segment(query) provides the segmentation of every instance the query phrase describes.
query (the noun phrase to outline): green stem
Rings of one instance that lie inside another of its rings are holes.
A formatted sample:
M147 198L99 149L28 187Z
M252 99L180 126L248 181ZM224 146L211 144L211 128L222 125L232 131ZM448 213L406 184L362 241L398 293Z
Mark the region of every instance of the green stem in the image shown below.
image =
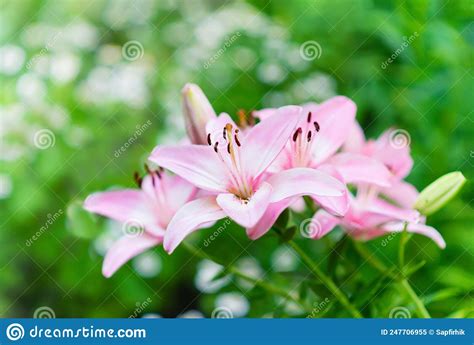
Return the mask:
M395 279L396 276L386 267L384 263L379 260L373 253L369 252L365 246L360 242L354 239L353 243L356 250L369 264L377 270L384 275L387 275L394 279Z
M385 265L371 254L364 245L359 242L354 241L354 245L359 254L373 267L379 271L383 274L388 276L399 281L400 285L405 291L417 308L418 312L422 317L426 318L430 318L430 315L425 307L423 303L416 293L412 288L407 279L403 276L404 268L402 267L399 268L401 272L402 276L397 275L392 273ZM399 246L404 248L399 250L399 261L402 265L404 262L404 255L405 251L404 249L406 242L409 238L409 237L403 234L407 231L402 231L402 240Z
M184 242L184 247L190 251L193 254L201 258L210 260L222 266L229 272L243 279L260 287L273 294L278 295L284 298L297 304L301 307L307 312L307 310L304 302L279 287L265 281L251 277L244 273L234 266L230 265L226 265L222 263L218 260L212 257L208 254L203 251L199 248L197 248L186 242Z
M405 276L405 247L407 243L410 238L408 235L407 229L408 223L405 223L404 229L401 234L399 249L399 262L401 275L400 284L407 294L411 300L412 300L416 307L420 316L424 318L431 318L431 317L425 306L419 297L413 289Z
M344 293L339 289L331 278L324 274L322 270L318 266L305 252L302 248L301 248L291 239L288 243L298 254L310 269L314 276L322 282L331 292L336 298L350 313L353 317L357 318L361 318L363 317L359 311L352 305Z
M424 318L431 318L430 314L429 313L421 300L411 286L406 278L404 278L400 283L402 287L407 293L412 300L414 302L420 316Z

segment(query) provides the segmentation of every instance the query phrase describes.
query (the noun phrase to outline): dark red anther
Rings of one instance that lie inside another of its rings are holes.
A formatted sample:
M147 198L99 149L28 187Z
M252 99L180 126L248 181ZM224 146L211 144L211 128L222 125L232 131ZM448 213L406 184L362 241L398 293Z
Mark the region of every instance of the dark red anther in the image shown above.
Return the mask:
M241 145L241 144L237 136L237 130L236 133L234 136L235 141L238 147L242 146Z
M320 128L319 124L317 124L319 123L315 121L314 124L315 129L318 133L320 129Z
M230 142L227 146L227 150L230 155L231 152L231 147Z
M135 171L134 174L134 179L136 183L139 186L137 187L141 187L142 182L142 178L140 177L139 173Z
M310 111L307 116L307 122L310 123L311 122L312 114Z
M302 129L301 127L297 129L294 134L292 139L293 139L294 142L296 142L297 138L300 133L302 133Z
M226 139L226 127L224 127L223 132L223 139Z
M307 141L310 142L311 141L312 133L311 131L308 131L307 136Z
M212 144L211 140L211 136L210 132L207 136L207 141L209 146L213 145Z
M155 172L154 172L159 179L161 179L162 178L159 167Z
M214 145L214 150L217 154L218 150L218 146L219 142L216 142Z

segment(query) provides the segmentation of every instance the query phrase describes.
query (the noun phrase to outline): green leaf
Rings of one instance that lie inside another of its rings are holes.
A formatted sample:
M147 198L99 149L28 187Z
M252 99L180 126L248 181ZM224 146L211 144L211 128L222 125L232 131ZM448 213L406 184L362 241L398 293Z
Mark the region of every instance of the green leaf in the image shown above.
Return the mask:
M461 172L451 172L439 178L425 188L418 197L415 203L415 208L425 215L429 215L432 214L449 202L460 190L466 181L465 178Z

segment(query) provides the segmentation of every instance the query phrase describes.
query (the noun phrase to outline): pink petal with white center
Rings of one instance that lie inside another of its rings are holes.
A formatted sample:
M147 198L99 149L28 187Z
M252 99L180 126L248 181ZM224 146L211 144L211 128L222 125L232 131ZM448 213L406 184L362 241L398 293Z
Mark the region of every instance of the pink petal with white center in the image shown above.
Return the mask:
M248 175L252 177L256 177L263 173L275 159L285 146L293 132L300 117L302 107L294 106L285 106L277 110L276 114L264 120L249 130L243 139L241 149L243 166Z
M416 233L430 238L442 249L446 248L446 244L440 233L434 228L421 223L409 223L407 227L407 231L412 233ZM405 227L405 223L401 222L390 223L386 224L382 227L384 231L391 232L401 232Z
M360 154L352 153L339 153L330 158L327 162L335 167L342 176L346 183L359 183L364 182L377 185L383 187L387 187L391 185L391 180L393 176L383 163L377 160Z
M407 208L412 208L419 194L416 188L412 185L404 181L395 181L391 187L384 188L379 191L389 198L402 207Z
M253 227L260 219L266 210L269 204L272 191L272 186L264 181L248 201L244 201L230 193L220 194L217 197L217 203L227 215L237 223L244 227Z
M170 222L166 231L163 244L166 251L171 254L180 243L191 233L217 220L224 218L226 215L219 205L216 202L216 198L211 196L212 197L206 197L189 202L177 211L175 215Z
M273 188L273 192L271 198L271 202L277 202L289 197L306 195L315 196L331 196L336 197L344 195L346 188L344 184L335 178L324 172L310 168L295 168L275 174L266 181L271 184Z
M310 230L311 238L316 239L320 239L335 228L335 227L341 223L340 219L330 214L324 210L318 210L312 219L310 224L307 224L307 226L311 226Z
M124 190L119 190L95 193L88 196L83 205L86 210L118 221L124 223L137 224L141 227L143 226L147 231L157 236L163 235L164 230L159 224L159 214L155 214L153 207L153 202L140 190L126 189Z
M227 182L227 172L224 165L219 159L217 155L210 146L198 145L185 145L183 146L159 146L154 149L149 159L153 162L171 171L185 179L196 186L209 191L216 192L221 192L226 190Z
M103 264L102 271L103 275L107 278L111 276L123 265L132 258L140 254L148 249L161 243L163 238L153 236L146 233L144 233L138 236L124 236L117 240L106 253Z
M347 139L350 130L353 124L356 112L356 105L348 97L338 96L330 99L320 104L314 109L311 107L304 108L304 112L312 111L312 121L317 121L320 129L318 133L315 134L314 141L312 145L313 154L315 163L321 163L337 151Z
M290 198L276 203L270 204L265 212L259 221L252 227L246 229L248 237L253 240L255 240L259 238L269 231L283 211L294 201Z
M364 133L362 129L357 121L354 121L354 122L351 128L348 136L345 142L344 142L342 150L346 152L350 152L359 153L362 151L365 144L365 137Z

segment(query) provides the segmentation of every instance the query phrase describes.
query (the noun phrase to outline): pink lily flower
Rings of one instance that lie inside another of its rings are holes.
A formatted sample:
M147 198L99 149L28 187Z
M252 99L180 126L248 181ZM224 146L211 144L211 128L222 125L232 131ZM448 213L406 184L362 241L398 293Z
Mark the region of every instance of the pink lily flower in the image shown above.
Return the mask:
M317 239L322 237L332 230L335 226L339 225L351 236L360 240L368 240L394 232L400 232L404 230L406 225L406 231L423 235L433 240L439 247L444 249L446 244L440 233L434 228L425 224L423 219L418 212L412 209L398 207L380 198L376 187L372 186L361 186L359 189L355 198L351 196L350 208L344 217L336 217L323 210L318 210L314 216L311 223L313 231L312 238Z
M116 241L106 253L101 273L107 278L111 276L123 265L132 258L153 247L162 243L166 228L176 211L184 204L192 199L196 191L194 186L177 176L172 176L157 171L151 172L140 181L141 189L126 189L94 193L87 198L84 203L84 208L90 212L99 214L123 223L123 229L124 235Z
M385 164L392 174L391 183L390 187L381 188L380 191L399 205L403 207L411 208L419 194L415 187L403 180L409 173L413 166L413 160L410 155L409 138L408 133L391 129L387 130L376 140L366 140L365 136L362 129L358 123L354 122L352 129L343 147L343 151L351 153L361 154L375 159Z
M337 96L321 104L310 103L304 106L295 130L290 140L272 165L271 170L276 172L299 167L316 168L327 173L345 183L370 182L383 186L389 186L391 175L387 168L381 163L375 159L358 153L336 153L347 139L354 121L357 106L348 98L341 96ZM288 199L270 206L261 221L248 231L251 238L258 238L268 231L279 216L288 206L297 211L305 207L301 198ZM343 197L339 198L312 195L313 200L331 214L338 216L344 215L347 211L349 200L347 191ZM265 119L275 115L275 109L265 109L254 113L257 117Z
M398 142L393 142L393 130L386 131L377 141L370 140L366 142L362 130L358 124L354 122L354 126L344 146L344 150L351 152L356 152L378 160L387 166L392 174L391 187L382 187L371 184L358 184L357 197L351 197L349 210L344 217L337 218L322 210L317 211L312 221L313 228L316 229L312 237L316 239L321 238L339 224L349 235L361 240L369 240L393 232L402 232L405 227L408 232L417 233L429 237L441 248L445 248L446 244L439 232L434 228L424 224L425 220L418 211L413 209L413 205L418 193L412 185L402 180L410 171L413 164L408 143L401 143L399 137ZM392 201L386 201L387 197Z
M177 146L160 146L155 149L149 159L155 163L168 169L202 189L208 191L211 195L189 202L180 209L169 223L164 240L164 247L170 254L187 235L208 223L228 216L248 231L260 221L268 208L277 203L285 203L288 198L304 195L311 195L340 198L345 196L346 186L335 178L322 171L306 168L297 168L270 175L267 170L289 140L300 118L301 107L287 106L278 109L275 115L268 118L243 133L239 129L227 114L221 114L216 120L209 123L207 127L207 135L208 146L195 145Z
M320 104L312 103L305 104L295 131L292 137L281 154L273 165L273 171L279 171L299 167L321 168L325 169L329 165L337 171L346 183L367 182L386 187L390 185L391 174L378 160L366 155L356 152L336 153L347 140L355 122L356 106L354 102L345 96L336 96ZM275 109L266 109L254 112L254 115L262 119L270 117L275 113Z

